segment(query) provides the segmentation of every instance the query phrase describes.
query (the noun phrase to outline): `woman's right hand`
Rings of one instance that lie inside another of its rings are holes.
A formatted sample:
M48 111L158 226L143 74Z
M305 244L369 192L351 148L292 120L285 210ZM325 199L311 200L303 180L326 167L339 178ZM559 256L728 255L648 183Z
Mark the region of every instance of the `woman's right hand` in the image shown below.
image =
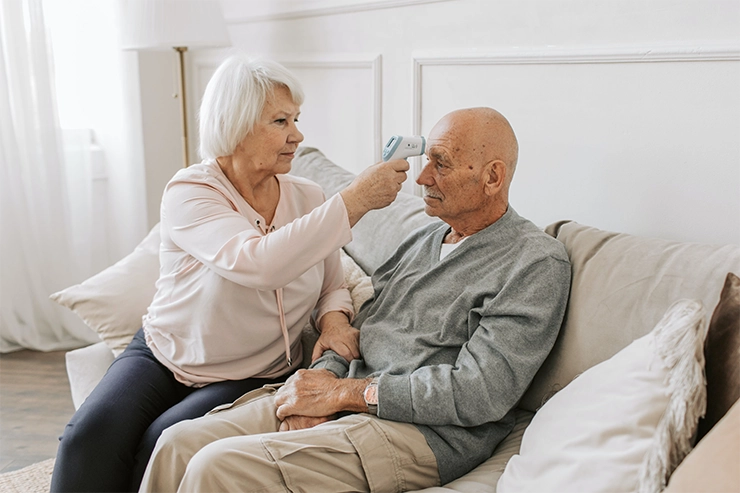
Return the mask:
M407 161L402 159L385 162L380 162L366 169L346 188L340 192L349 216L350 226L354 226L356 222L370 210L383 208L391 204L395 199L407 177L406 172L410 169Z

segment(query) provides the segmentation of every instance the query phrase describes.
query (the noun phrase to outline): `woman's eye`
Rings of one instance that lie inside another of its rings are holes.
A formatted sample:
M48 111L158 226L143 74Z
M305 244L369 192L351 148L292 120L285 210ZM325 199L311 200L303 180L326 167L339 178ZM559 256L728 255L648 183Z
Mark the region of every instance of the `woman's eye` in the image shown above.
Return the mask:
M284 118L280 118L282 119L278 119L274 122L281 124L282 124L286 123L286 119Z

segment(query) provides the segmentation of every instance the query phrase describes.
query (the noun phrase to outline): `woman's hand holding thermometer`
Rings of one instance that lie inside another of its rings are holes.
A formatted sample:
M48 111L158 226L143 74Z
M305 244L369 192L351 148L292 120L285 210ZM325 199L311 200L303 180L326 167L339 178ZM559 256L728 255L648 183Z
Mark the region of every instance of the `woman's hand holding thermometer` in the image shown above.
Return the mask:
M424 137L420 136L405 137L401 136L393 136L386 145L383 151L383 162L374 165L366 169L356 177L350 185L340 192L346 208L351 227L370 210L379 209L387 206L394 201L404 182L407 178L407 172L410 164L404 160L408 157L421 155L425 152L426 142Z

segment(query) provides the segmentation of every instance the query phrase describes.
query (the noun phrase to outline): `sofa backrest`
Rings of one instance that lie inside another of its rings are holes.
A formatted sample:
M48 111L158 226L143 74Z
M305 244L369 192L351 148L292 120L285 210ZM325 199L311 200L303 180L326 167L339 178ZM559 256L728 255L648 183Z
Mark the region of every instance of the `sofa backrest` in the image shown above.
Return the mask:
M565 320L556 344L518 406L529 411L536 411L546 399L587 369L611 357L634 340L650 332L671 305L679 299L697 299L702 301L710 318L718 300L727 272L740 273L740 245L721 246L669 241L608 232L569 221L562 221L549 226L545 230L564 244L572 264L572 286Z
M387 259L410 232L437 219L425 215L423 198L404 193L400 193L395 201L385 209L370 211L352 229L353 240L344 249L365 272L371 275L379 265ZM320 185L329 197L339 192L352 182L356 175L336 165L315 148L302 147L297 150L292 166L291 174L309 179Z

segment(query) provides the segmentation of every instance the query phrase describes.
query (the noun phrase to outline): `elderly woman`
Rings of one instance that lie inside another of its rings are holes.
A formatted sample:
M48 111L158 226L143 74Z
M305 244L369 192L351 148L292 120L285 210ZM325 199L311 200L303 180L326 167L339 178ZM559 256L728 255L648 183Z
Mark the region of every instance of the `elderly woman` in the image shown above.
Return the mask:
M52 480L52 491L136 491L160 432L174 423L199 416L258 387L283 381L301 362L300 331L312 314L321 334L318 346L332 349L349 360L359 357L357 330L348 325L354 311L344 281L338 249L351 240L351 227L369 210L385 207L395 199L409 165L404 160L380 163L367 169L343 191L327 200L317 184L288 174L298 144L304 139L296 125L304 95L296 78L279 64L234 55L220 66L206 88L200 112L200 163L179 171L166 186L161 205L160 275L155 296L141 328L127 349L113 362L103 380L71 419L61 439Z

